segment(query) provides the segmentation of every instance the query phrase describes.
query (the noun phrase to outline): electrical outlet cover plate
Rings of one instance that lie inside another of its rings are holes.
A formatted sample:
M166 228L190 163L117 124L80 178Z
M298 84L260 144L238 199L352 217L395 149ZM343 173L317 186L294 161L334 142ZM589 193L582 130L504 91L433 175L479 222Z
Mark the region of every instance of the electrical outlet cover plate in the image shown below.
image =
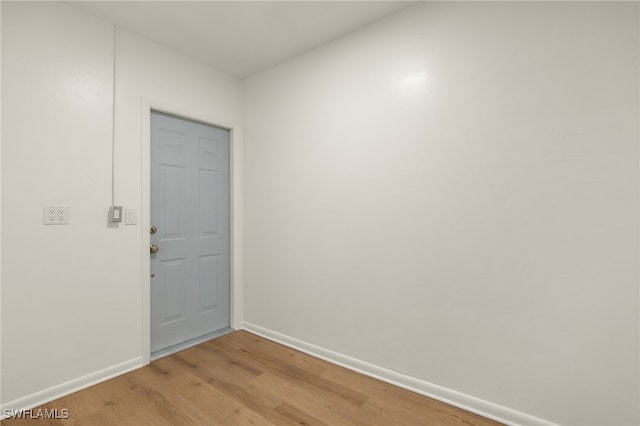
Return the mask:
M56 210L56 206L49 205L45 205L43 208L43 223L46 225L56 224L57 222Z
M68 206L64 205L59 205L61 206L57 206L57 211L56 209L58 221L59 224L69 224L69 211Z
M69 205L45 205L43 208L43 223L46 225L54 225L69 224Z

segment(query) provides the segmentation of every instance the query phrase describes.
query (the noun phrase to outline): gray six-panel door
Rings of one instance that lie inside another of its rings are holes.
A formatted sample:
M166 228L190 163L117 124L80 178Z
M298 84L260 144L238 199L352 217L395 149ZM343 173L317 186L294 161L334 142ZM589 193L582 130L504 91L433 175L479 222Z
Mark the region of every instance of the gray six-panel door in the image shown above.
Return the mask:
M151 224L158 229L151 237L151 244L157 246L158 252L151 255L151 354L214 333L229 327L230 246L229 235L230 224L229 191L229 156L230 134L228 130L152 111L151 118Z

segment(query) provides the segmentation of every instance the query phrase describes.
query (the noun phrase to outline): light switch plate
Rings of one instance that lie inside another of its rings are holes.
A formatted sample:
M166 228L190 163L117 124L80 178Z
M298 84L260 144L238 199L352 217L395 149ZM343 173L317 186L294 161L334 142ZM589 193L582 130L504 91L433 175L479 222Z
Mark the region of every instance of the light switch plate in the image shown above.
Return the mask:
M137 224L137 209L125 209L125 224L128 225L133 225Z
M123 211L122 206L111 206L110 210L109 221L113 223L117 223L122 222L122 213Z

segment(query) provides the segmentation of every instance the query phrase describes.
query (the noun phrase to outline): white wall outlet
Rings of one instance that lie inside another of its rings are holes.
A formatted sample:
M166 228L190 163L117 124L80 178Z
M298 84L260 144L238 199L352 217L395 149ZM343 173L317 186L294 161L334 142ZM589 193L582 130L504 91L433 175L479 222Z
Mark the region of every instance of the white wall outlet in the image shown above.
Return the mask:
M69 224L69 207L66 205L59 205L61 206L57 206L56 212L57 212L58 223L61 224Z
M69 224L69 205L45 205L43 209L43 223L46 225L52 225Z
M137 222L137 210L135 209L125 209L125 225L135 225Z
M56 206L46 205L45 205L43 209L43 223L46 225L56 224L57 222Z

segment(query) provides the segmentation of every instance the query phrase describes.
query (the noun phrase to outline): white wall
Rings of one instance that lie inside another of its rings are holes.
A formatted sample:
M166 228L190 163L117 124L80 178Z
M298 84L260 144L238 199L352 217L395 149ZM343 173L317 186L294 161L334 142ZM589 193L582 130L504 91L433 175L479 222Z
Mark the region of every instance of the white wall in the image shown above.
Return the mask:
M138 365L144 362L142 285L144 258L142 225L107 227L107 213L111 200L111 120L113 28L65 4L48 2L2 2L2 244L2 398L3 408L21 408ZM176 112L235 127L240 125L239 82L192 59L123 31L120 40L118 127L116 149L117 203L142 212L143 189L142 98L168 105ZM71 223L67 226L42 226L43 204L69 204Z
M245 269L247 322L425 381L562 424L638 424L638 415L638 14L638 3L434 3L422 4L248 80L245 87ZM2 3L2 405L19 408L143 363L142 281L144 266L142 225L109 228L105 220L110 198L112 28L63 3ZM141 212L143 196L142 98L208 121L240 127L239 82L186 57L122 31L116 158L118 203ZM67 202L72 210L70 226L42 226L42 204Z
M638 165L638 3L471 2L421 4L245 81L244 291L246 325L292 341L301 341L552 422L575 425L639 424Z

